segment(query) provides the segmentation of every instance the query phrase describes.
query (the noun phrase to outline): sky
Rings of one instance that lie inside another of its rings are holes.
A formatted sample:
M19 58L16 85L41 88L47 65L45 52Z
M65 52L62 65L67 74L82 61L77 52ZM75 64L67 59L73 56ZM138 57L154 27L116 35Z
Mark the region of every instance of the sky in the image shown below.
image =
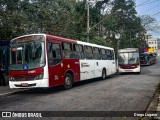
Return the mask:
M136 8L138 15L150 15L150 16L155 18L159 24L160 26L160 0L135 0L136 4ZM149 32L147 33L153 35L153 37L158 38L160 38L160 27L158 31L157 29L157 32Z

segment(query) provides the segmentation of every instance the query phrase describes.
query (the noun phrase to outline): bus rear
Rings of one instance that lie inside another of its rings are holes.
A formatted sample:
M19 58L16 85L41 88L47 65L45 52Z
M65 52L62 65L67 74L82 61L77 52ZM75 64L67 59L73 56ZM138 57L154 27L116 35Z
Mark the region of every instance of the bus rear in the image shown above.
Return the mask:
M118 52L118 68L120 73L129 72L140 73L140 67L139 54L139 50L136 48L127 48L125 49L120 49Z
M11 39L10 48L10 61L9 84L10 88L20 88L47 87L49 86L48 77L48 69L46 59L47 58L46 55L45 50L46 46L45 42L46 40L46 36L43 34L39 34L33 35L35 34L31 35L28 35L19 37L12 40Z

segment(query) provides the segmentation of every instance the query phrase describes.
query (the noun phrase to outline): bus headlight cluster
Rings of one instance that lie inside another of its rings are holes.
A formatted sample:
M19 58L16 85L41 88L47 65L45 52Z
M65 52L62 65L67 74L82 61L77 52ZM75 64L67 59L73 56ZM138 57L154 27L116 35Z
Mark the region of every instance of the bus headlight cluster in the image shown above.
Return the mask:
M43 73L40 74L35 77L35 80L42 79L43 79Z
M9 77L9 80L14 81L16 79L13 77Z

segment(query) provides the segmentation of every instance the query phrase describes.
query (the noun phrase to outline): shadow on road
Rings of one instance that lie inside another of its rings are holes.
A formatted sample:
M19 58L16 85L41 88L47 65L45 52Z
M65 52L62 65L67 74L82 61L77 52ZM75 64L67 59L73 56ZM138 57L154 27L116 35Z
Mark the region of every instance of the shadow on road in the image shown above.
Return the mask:
M58 87L47 88L43 89L45 88L40 88L30 89L26 91L21 92L20 94L51 94L61 92L69 91L69 90L65 90L64 91L63 86L56 86ZM140 74L134 73L122 73L124 74L117 73L113 75L109 76L106 77L108 78L104 79L108 81L110 80L114 80L111 78L120 77L124 75L143 75L148 74L150 76L155 76L160 77L160 75L149 74L152 72L148 69L152 67L151 66L154 66L155 68L156 64L154 64L150 66L143 66L141 68L141 72ZM74 83L73 88L71 89L70 90L78 88L79 87L85 86L84 87L89 84L91 85L92 83L93 85L98 83L99 82L105 81L99 78L95 78L97 79L92 79L81 81Z
M61 92L72 90L72 89L77 88L82 86L86 86L86 85L94 83L94 84L98 84L96 83L99 82L107 80L113 80L111 79L118 76L116 75L111 75L113 76L109 76L104 80L103 80L100 78L86 80L77 82L73 84L73 88L68 90L64 90L63 86L59 86L48 88L32 88L28 90L20 92L20 94L51 94Z

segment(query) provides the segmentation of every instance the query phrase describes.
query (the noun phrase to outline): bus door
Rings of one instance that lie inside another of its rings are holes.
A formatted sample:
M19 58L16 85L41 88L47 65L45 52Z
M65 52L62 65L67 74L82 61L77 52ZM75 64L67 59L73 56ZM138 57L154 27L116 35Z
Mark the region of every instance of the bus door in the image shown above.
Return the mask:
M50 88L52 86L60 85L63 84L64 79L62 71L62 65L61 61L62 62L61 47L59 43L53 42L49 42L48 45L48 65L49 63L48 67L49 71L48 69L49 75L49 84Z
M106 50L107 58L107 65L108 63L107 71L107 75L108 75L112 74L116 72L116 64L113 52L111 51L113 50Z
M115 55L113 50L110 50L110 56L111 64L112 74L115 73L116 73L117 69L116 63L117 64L115 59Z
M102 75L102 66L104 66L104 63L102 63L101 58L101 56L99 48L95 47L93 47L93 50L94 60L95 58L94 63L95 77L101 77Z
M85 64L83 65L85 70L86 70L86 75L87 79L90 79L95 77L95 73L94 66L95 64L94 63L95 59L94 61L93 56L92 47L90 46L85 46L85 50L86 62L82 64Z
M81 80L84 80L94 78L95 74L94 71L95 73L94 68L94 60L81 60Z
M89 79L94 78L95 74L94 69L94 62L93 58L92 47L90 46L84 46L85 58L87 59L81 60L81 64L80 62L81 66L80 70L81 74L81 80Z

